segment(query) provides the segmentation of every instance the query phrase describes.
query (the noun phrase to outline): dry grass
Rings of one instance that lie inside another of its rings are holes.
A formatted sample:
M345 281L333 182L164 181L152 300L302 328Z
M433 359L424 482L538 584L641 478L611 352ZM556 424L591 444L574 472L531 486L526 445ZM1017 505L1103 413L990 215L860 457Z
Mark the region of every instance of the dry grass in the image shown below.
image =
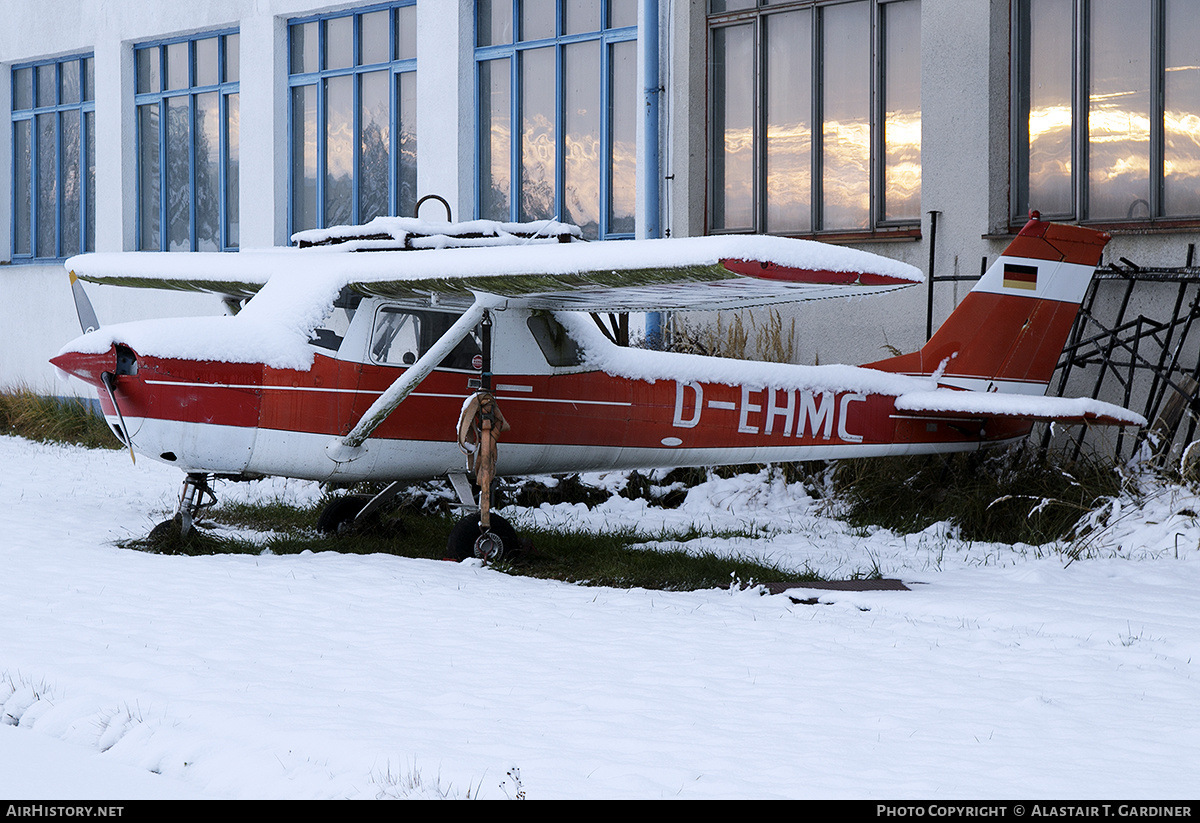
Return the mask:
M794 362L796 347L796 330L794 318L785 323L778 309L769 309L761 320L755 313L748 312L731 315L717 314L715 323L695 322L680 314L671 315L669 327L670 350L736 359L748 359L784 363Z
M1009 450L945 455L864 459L838 461L832 474L833 490L840 518L857 526L878 525L898 532L914 533L942 520L954 523L963 539L992 542L1040 544L1073 536L1080 519L1103 501L1121 492L1122 480L1113 464L1094 459L1069 462L1059 453L1042 454L1033 449L1020 447Z
M56 398L39 395L24 386L0 391L0 432L42 442L57 442L74 444L90 448L119 449L123 447L90 402L81 398Z

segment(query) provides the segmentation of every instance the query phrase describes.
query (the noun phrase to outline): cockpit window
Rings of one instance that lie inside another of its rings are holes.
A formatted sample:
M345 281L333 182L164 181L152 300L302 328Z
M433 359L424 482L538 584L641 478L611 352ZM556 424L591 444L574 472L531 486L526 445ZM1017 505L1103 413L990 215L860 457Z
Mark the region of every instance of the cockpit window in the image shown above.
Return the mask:
M371 355L373 360L384 365L409 366L416 362L421 352L421 322L415 313L394 307L384 306L378 311L371 339Z
M381 306L377 313L372 331L370 351L372 359L379 364L405 367L411 365L443 336L458 318L458 315L443 312L415 310L396 306ZM482 352L476 330L472 330L440 363L438 367L446 369L474 370L473 359Z
M529 317L527 324L549 365L555 367L566 367L582 365L582 354L574 340L570 337L565 328L548 312L536 312Z
M440 369L477 370L473 362L475 357L480 356L482 351L478 327L474 327L439 364ZM431 346L459 319L459 315L436 312L429 312L427 325L430 333L426 346Z
M361 294L345 287L334 302L330 313L318 328L314 329L312 336L308 342L317 347L334 351L338 351L362 298Z

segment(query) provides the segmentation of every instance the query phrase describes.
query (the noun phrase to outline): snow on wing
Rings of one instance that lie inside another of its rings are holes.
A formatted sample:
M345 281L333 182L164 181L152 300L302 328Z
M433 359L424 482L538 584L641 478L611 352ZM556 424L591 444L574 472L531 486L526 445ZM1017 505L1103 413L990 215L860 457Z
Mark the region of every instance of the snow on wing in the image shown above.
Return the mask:
M470 300L474 292L494 294L534 308L601 311L735 308L895 290L921 282L921 273L914 267L869 253L802 240L755 236L723 236L676 239L427 250L420 253L391 251L352 254L337 246L300 249L247 250L237 253L150 253L81 255L67 260L67 267L86 281L114 285L200 291L243 297L254 294L271 278L312 282L318 278L327 287L351 286L367 294L398 298L436 294Z

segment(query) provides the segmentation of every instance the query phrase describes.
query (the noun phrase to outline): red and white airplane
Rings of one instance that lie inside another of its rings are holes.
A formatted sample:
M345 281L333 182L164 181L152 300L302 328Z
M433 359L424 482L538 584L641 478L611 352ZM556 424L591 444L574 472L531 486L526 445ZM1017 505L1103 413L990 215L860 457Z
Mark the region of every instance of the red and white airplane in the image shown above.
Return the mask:
M779 237L727 236L583 244L575 228L559 224L431 223L384 217L364 227L301 233L298 248L231 254L88 254L68 260L84 331L51 362L95 387L111 429L132 450L186 472L179 514L186 528L199 507L211 502L210 477L248 479L272 475L331 481L395 480L377 499L336 501L321 520L327 528L367 514L408 480L447 476L467 503L469 469L479 478L481 512L466 518L451 540L451 554L493 556L515 541L511 527L488 512L490 476L807 460L974 450L1025 438L1035 421L1145 425L1142 417L1104 402L1043 396L1109 235L1083 228L1041 222L1035 215L921 351L857 367L772 364L620 347L607 338L596 312L728 309L898 289L922 280L916 268L863 252ZM144 321L99 328L77 278L95 283L199 290L224 295L232 316Z

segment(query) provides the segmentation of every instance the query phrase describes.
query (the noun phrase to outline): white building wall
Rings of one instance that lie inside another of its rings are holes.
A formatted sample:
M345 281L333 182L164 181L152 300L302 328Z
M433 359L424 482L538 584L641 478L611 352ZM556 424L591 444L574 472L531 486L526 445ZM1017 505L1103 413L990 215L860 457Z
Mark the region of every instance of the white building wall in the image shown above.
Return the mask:
M250 249L288 243L288 75L287 22L290 18L363 5L273 0L207 0L201 4L166 0L111 3L47 0L6 5L6 25L0 28L0 193L0 387L22 385L51 395L81 392L79 385L58 382L48 360L79 331L65 271L61 265L7 264L11 255L11 64L88 52L95 58L96 178L96 251L129 251L136 248L136 146L134 46L147 41L234 27L240 31L240 247ZM424 0L418 3L418 67L419 189L447 197L456 218L473 216L473 5L452 0ZM91 297L102 324L151 317L222 313L224 309L216 297L88 286ZM440 206L431 203L429 216L441 218Z
M667 17L667 45L660 55L663 70L660 77L666 90L663 99L664 145L661 168L664 179L663 236L699 236L705 231L707 142L707 117L703 115L707 104L707 55L706 0L676 0L664 4L674 17Z
M77 0L7 3L0 46L0 385L24 384L42 392L65 393L46 361L78 331L65 273L58 265L6 265L11 249L12 136L9 67L15 63L85 52L94 53L96 76L96 250L133 250L136 236L134 45L171 36L237 27L240 32L240 244L244 249L288 242L288 136L287 19L370 4L329 4L305 0L207 0L201 3L154 0L99 3ZM922 0L922 238L857 244L862 248L927 268L931 246L929 210L940 212L934 263L938 275L975 275L983 255L993 261L1008 242L1009 108L1009 4L985 0ZM457 220L475 215L474 3L457 0L418 0L418 192L447 198ZM674 237L705 232L708 158L706 0L660 0L662 108L662 227ZM886 356L892 347L910 351L924 341L926 295L923 287L896 294L850 302L825 301L796 308L800 362L865 362ZM101 322L223 311L217 298L91 287ZM1112 242L1107 260L1125 256L1144 264L1182 265L1188 242L1200 241L1200 232L1122 235ZM970 287L969 283L937 285L934 324L944 318ZM639 159L649 148L639 122ZM440 217L440 207L428 203L424 216ZM645 208L639 185L639 216Z
M421 195L436 194L446 198L455 220L474 218L474 122L475 118L473 53L474 39L474 4L452 0L418 0L417 82L418 88L418 189ZM422 208L421 216L433 219L443 219L442 207L431 201Z
M287 85L288 63L286 20L269 13L239 19L240 35L240 170L239 191L240 239L242 248L268 247L287 243L288 166L287 161L288 89Z

